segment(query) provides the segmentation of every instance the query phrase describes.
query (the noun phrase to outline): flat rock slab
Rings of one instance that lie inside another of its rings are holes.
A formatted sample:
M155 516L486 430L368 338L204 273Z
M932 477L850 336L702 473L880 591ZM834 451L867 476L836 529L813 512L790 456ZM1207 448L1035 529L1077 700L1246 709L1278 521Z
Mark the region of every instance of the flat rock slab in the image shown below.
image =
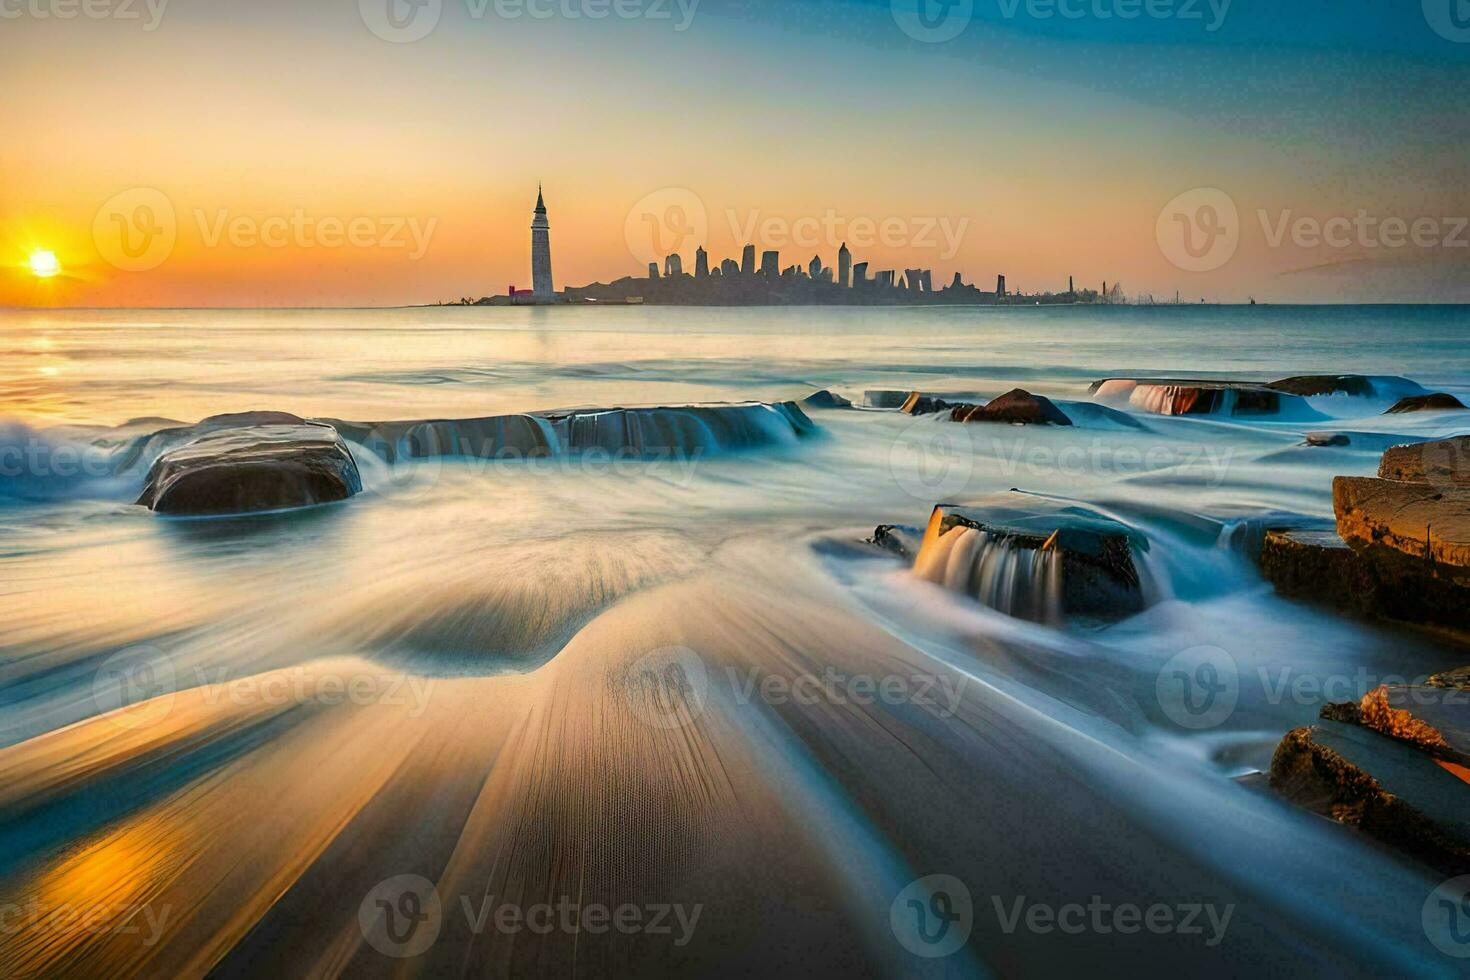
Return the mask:
M1277 748L1271 764L1271 786L1293 802L1358 828L1384 842L1414 855L1448 876L1470 873L1470 784L1432 757L1402 742L1360 725L1324 720L1288 733Z
M1427 483L1451 486L1470 486L1470 434L1441 440L1393 446L1387 449L1381 458L1378 474L1381 479L1404 482Z
M1278 413L1283 405L1283 397L1290 399L1296 397L1258 383L1234 381L1181 379L1113 378L1094 382L1089 393L1098 400L1126 403L1152 413L1174 416L1204 414L1249 415Z
M349 449L333 426L305 422L212 428L180 446L165 451L152 466L138 503L159 513L183 516L214 516L286 509L343 500L361 491L360 473Z
M956 405L951 410L951 420L957 422L972 423L1024 424L1071 426L1073 422L1050 400L1018 388L1004 394L982 406L970 405Z
M1426 574L1470 582L1470 488L1357 477L1335 477L1333 487L1338 533L1353 547L1391 550L1420 562Z
M1143 610L1145 602L1133 552L1148 550L1148 540L1133 530L1090 509L1053 499L1013 491L964 505L940 504L933 511L914 565L915 574L1019 618L1048 622L1070 614L1114 618Z
M1359 397L1371 397L1376 393L1372 378L1360 375L1310 375L1286 378L1269 383L1267 387L1280 391L1300 396L1316 396L1342 394ZM1411 385L1406 379L1395 379Z
M1425 395L1415 395L1402 398L1385 412L1385 414L1397 414L1426 411L1462 410L1466 407L1459 399L1446 393L1432 393Z

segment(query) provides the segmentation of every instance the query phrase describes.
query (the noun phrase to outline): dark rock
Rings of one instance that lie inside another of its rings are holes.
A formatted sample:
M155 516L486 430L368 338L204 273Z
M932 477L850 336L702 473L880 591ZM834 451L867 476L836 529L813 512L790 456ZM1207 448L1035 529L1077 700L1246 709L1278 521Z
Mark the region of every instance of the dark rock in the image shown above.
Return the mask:
M867 542L906 560L912 561L919 551L923 541L923 533L920 529L907 526L881 525L876 528L873 537Z
M836 394L828 390L824 389L816 392L803 399L802 404L814 409L840 409L853 407L853 403L845 397Z
M1358 828L1379 840L1415 856L1443 874L1453 876L1470 872L1470 783L1454 769L1406 744L1359 725L1326 720L1289 732L1277 748L1271 764L1271 785L1289 801Z
M926 415L948 410L953 407L950 403L937 396L923 394L917 391L911 393L900 409L903 413L911 415Z
M1385 414L1398 414L1425 411L1462 410L1467 407L1455 397L1446 393L1433 393L1425 395L1409 396L1401 399L1385 412Z
M983 406L959 405L952 408L951 421L967 423L1042 424L1072 426L1071 420L1047 398L1034 395L1022 389L1015 389L1002 395Z
M1359 723L1390 737L1411 743L1434 757L1462 766L1470 765L1470 676L1461 675L1460 683L1434 683L1394 685L1382 685L1367 693L1357 705Z
M351 452L333 427L317 423L297 423L214 426L184 444L163 453L152 466L138 503L160 513L188 516L227 515L298 507L347 499L361 491L361 479Z
M1351 438L1347 433L1337 432L1307 432L1304 443L1308 446L1318 447L1341 446L1351 445Z
M1441 485L1470 486L1470 436L1458 436L1448 439L1394 446L1385 451L1381 459L1378 474L1381 479L1405 482L1426 483Z
M996 609L1023 618L1050 623L1067 614L1115 618L1143 610L1145 602L1133 552L1148 550L1147 538L1090 509L1047 498L1012 491L966 505L940 504L933 512L914 566L916 575L977 599Z
M1312 376L1296 376L1268 383L1267 387L1280 391L1300 396L1315 396L1341 394L1362 397L1372 397L1376 392L1371 378L1359 375L1314 375Z
M889 390L869 390L864 393L864 407L884 409L896 409L901 408L913 392L909 391Z

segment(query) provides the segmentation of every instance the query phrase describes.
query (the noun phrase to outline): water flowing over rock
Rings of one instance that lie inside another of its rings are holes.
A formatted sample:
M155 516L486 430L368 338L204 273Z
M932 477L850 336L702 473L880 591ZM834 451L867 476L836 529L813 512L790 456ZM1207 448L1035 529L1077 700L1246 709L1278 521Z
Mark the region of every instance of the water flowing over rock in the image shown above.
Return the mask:
M968 405L955 406L951 413L951 421L969 423L1033 424L1071 426L1072 422L1055 404L1045 397L1034 395L1022 389L1013 389L982 406Z
M795 402L635 408L584 409L472 419L387 422L331 422L348 438L363 445L388 461L451 456L490 459L544 458L596 451L637 457L694 456L746 449L787 445L815 433L818 429Z
M1150 413L1166 415L1210 415L1233 416L1274 415L1286 412L1302 417L1319 417L1300 396L1286 393L1265 385L1246 382L1199 380L1114 378L1095 382L1090 388L1090 395L1100 401L1116 404L1127 404Z
M932 414L951 409L952 405L941 397L929 395L916 391L911 393L899 410L905 414L912 415L921 415Z
M802 400L802 404L813 409L839 409L852 408L853 404L850 400L827 389L822 389L808 396Z
M339 434L330 425L302 422L232 425L217 417L200 424L192 438L163 452L151 468L138 503L160 513L185 516L215 516L292 508L348 499L363 488L354 458Z
M1292 377L1271 382L1267 387L1290 394L1306 397L1337 396L1364 398L1397 399L1410 395L1423 393L1425 389L1411 379L1395 376L1335 375L1310 375Z
M1427 411L1463 410L1467 407L1457 398L1447 393L1434 393L1430 394L1404 397L1387 410L1384 414L1400 414Z
M967 505L940 504L932 513L914 568L915 574L1012 616L1044 623L1057 623L1070 614L1114 618L1143 610L1145 603L1134 551L1146 550L1148 541L1125 526L1087 508L1048 498L1013 491Z

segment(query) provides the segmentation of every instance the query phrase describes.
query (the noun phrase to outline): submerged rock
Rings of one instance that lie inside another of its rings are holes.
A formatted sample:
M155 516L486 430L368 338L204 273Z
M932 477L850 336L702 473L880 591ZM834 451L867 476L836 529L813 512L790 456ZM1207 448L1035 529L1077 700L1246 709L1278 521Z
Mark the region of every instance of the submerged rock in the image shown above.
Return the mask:
M1139 572L1134 561L1134 552L1147 550L1147 540L1121 524L1087 508L1043 497L1013 491L967 505L940 504L932 513L913 569L918 576L974 598L1004 613L1039 622L1056 622L1070 614L1113 618L1141 611L1145 604Z
M790 444L819 430L795 402L718 404L640 408L583 409L470 419L387 422L332 422L344 435L389 461L450 456L490 459L540 458L599 451L615 455L694 458L705 454Z
M1348 433L1340 432L1318 432L1307 432L1304 441L1304 445L1315 447L1346 446L1350 445L1352 441L1351 437Z
M908 526L881 525L876 528L873 536L868 543L904 559L911 560L918 554L923 542L923 533L920 529Z
M906 390L867 390L864 394L864 405L869 408L886 409L897 409L902 407L912 393Z
M802 400L802 404L814 409L833 409L852 408L853 404L850 400L827 389L822 389L808 396Z
M1004 394L982 406L968 405L954 406L951 412L951 421L970 423L1038 424L1072 426L1071 420L1050 400L1018 388Z
M1358 397L1372 397L1376 392L1372 378L1360 375L1310 375L1290 377L1269 383L1266 387L1300 396L1314 396L1342 394ZM1406 384L1414 384L1406 379L1393 379Z
M1361 725L1325 718L1314 725L1293 730L1284 737L1273 757L1270 775L1272 787L1292 802L1355 827L1384 842L1414 855L1446 875L1460 875L1470 870L1470 774L1396 739Z
M1462 410L1467 407L1455 397L1446 393L1432 393L1432 394L1403 397L1383 414L1398 414L1425 411Z
M347 499L361 491L361 478L350 450L334 428L325 424L296 421L273 424L226 425L219 417L200 424L205 432L160 455L151 468L138 503L160 513L187 516L228 515L299 507Z

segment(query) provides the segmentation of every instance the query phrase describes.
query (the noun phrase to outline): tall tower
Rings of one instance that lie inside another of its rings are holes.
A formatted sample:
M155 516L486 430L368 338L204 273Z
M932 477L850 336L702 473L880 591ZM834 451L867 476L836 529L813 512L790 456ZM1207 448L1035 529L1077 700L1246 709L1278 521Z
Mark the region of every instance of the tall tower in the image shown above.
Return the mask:
M543 194L538 186L538 200L536 205L532 227L532 266L533 290L535 301L539 303L555 303L555 297L549 236L549 224Z
M851 276L852 256L845 242L843 242L838 254L838 285L842 288L849 288Z

